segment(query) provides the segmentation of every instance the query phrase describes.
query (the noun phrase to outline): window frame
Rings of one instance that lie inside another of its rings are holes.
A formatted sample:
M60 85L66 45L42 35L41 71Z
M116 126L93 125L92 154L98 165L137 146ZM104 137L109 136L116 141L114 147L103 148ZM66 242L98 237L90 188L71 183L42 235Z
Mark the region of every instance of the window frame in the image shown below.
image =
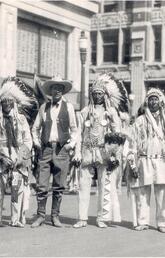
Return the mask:
M161 8L162 5L161 0L153 0L153 8Z
M118 10L118 0L117 2L109 3L104 3L103 10L104 13L108 13L117 12ZM108 11L106 10L104 10L108 7L113 9Z
M53 34L55 30L56 31L60 33L64 33L66 37L66 39L65 44L66 42L65 49L65 61L64 76L62 73L62 77L66 78L67 72L67 62L68 36L68 32L59 29L49 25L45 25L39 22L34 21L29 19L20 17L18 15L17 29L18 27L18 23L24 22L26 24L27 23L34 25L37 29L37 36L38 40L37 51L37 58L36 63L32 66L34 66L34 72L30 71L27 71L19 69L20 68L16 66L16 73L20 75L22 74L23 76L25 75L29 77L30 79L33 75L34 77L34 73L37 73L39 77L46 79L53 78L50 75L41 73L41 63L42 65L41 59L42 61L41 55L42 49L41 42L41 38L42 34L41 33L42 29L47 29L50 31L51 29ZM18 53L17 51L17 55L16 59L18 57Z
M97 31L91 31L90 37L91 39L91 65L96 66L97 64ZM92 34L93 34L95 38L95 43L92 39ZM95 61L93 64L93 53L95 56Z
M129 64L129 63L131 60L131 33L130 28L124 28L122 29L123 35L123 40L122 55L122 64ZM124 53L126 53L126 47L128 44L128 53L129 51L128 55ZM128 62L123 60L126 58L128 57ZM126 35L128 35L129 32L129 36L127 41L126 39L127 38Z
M162 58L162 25L154 25L153 27L154 43L154 61L157 62L161 62ZM159 38L157 34L156 34L157 32L155 31L159 28L160 37ZM160 52L157 52L158 51Z
M112 29L110 30L106 30L101 32L102 36L102 40L103 56L103 63L105 64L109 63L114 64L118 64L119 60L118 56L119 50L119 29ZM116 60L109 60L105 61L105 47L107 47L108 46L114 48L116 47L116 51L114 52L118 52L116 54ZM116 33L116 41L106 42L104 42L104 33L113 33L114 30Z

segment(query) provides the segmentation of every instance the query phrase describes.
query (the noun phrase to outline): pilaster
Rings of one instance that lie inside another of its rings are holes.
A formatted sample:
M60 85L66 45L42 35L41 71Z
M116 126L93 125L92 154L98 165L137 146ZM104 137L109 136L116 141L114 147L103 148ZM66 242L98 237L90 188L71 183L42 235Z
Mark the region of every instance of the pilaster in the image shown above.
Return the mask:
M71 93L70 91L67 95L68 95L70 101L75 105L76 109L79 109L79 105L78 107L77 104L80 103L80 95L79 93L81 89L81 77L80 79L81 71L81 64L80 59L79 44L78 46L81 30L77 28L74 28L71 33L68 34L67 54L66 76L69 81L70 79L73 83L73 88ZM73 92L75 89L77 93Z
M78 106L80 102L81 81L81 62L80 58L79 41L81 30L77 28L74 28L70 34L68 36L67 58L67 79L71 80L73 83L73 88L71 92L67 94L68 96L70 101L75 105L76 109L77 109L81 108ZM85 93L86 101L87 103L88 96L88 92L89 72L90 52L90 35L88 31L85 31L85 34L88 40L88 44L89 48L87 50L87 56L85 66Z
M0 69L0 77L5 77L9 75L13 75L12 76L16 74L16 56L17 36L17 8L13 7L7 5L2 3L0 6L0 57L1 62Z
M133 110L133 115L135 115L138 109L144 98L145 93L144 78L144 45L145 33L141 31L142 32L132 32L132 47L131 66L131 91L135 96L134 102L133 103L133 107L132 112Z
M104 13L104 0L101 0L100 5L100 13Z
M103 60L103 42L101 33L98 29L97 34L97 66L100 66L102 64Z
M146 33L146 49L145 47L146 53L146 61L150 63L152 63L154 60L154 36L153 31L152 24L148 24L147 26Z
M122 64L123 50L123 31L120 27L119 30L119 41L118 39L119 44L118 59L118 64L121 65Z

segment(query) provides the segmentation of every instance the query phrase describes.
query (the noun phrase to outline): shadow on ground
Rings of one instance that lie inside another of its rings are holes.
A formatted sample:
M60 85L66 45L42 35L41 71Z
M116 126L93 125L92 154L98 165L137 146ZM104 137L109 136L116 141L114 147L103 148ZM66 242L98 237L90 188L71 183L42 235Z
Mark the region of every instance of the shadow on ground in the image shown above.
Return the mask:
M111 222L110 227L121 227L133 230L132 222L130 221L122 220L122 222ZM72 226L78 221L74 218L71 218L63 216L60 216L60 221L68 226ZM92 216L89 216L88 221L88 225L96 226L96 217ZM32 214L34 215L30 218L27 218L26 220L26 224L29 225L30 225L34 222L36 218L36 214ZM8 226L10 221L10 216L3 216L3 224L4 226ZM51 225L51 217L50 215L46 215L45 224L47 225ZM158 230L155 227L151 226L150 225L150 230Z

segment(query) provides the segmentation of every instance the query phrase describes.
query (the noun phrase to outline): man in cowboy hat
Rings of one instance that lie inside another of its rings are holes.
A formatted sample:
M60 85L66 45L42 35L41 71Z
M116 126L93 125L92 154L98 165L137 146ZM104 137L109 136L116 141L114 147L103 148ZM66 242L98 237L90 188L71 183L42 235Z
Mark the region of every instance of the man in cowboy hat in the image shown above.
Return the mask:
M37 218L32 225L33 228L41 225L45 221L46 205L48 195L50 174L54 175L53 176L51 220L52 225L57 227L61 227L62 225L59 219L60 206L62 199L62 194L65 188L67 174L69 166L69 153L74 147L76 143L77 131L76 121L74 109L71 103L68 103L62 96L71 90L72 85L70 81L69 81L56 78L51 80L46 81L43 86L43 89L50 101L46 102L41 106L33 126L32 132L34 144L41 152L41 157L39 163L40 172L37 193L37 201L38 203Z
M165 103L165 98L163 93L159 89L151 88L147 93L143 107L143 114L137 117L131 129L130 138L125 144L125 155L127 151L128 166L127 175L128 188L130 189L132 201L133 213L133 223L134 229L140 231L148 229L149 227L151 189L151 185L154 185L154 192L156 203L156 222L158 231L165 233L165 162L165 115L164 111Z

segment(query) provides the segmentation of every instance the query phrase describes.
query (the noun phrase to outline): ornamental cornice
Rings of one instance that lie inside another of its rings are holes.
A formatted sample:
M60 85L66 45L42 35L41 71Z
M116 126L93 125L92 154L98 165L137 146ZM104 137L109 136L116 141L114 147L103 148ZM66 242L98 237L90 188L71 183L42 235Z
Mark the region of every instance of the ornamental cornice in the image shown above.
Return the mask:
M139 13L121 12L108 13L102 14L95 14L91 20L91 30L102 30L106 29L123 27L133 25L134 23L134 15L141 17L140 20L140 22L149 22L153 24L160 24L165 23L165 7L162 8L149 10L146 12L147 16L143 15L146 13L138 11L140 12Z
M146 81L148 79L163 79L161 78L165 79L165 64L147 64L149 65L145 65L145 77Z
M164 23L165 21L165 9L163 8L161 9L156 10L156 9L151 11L150 18L151 23Z
M113 65L111 66L106 66L108 67L104 66L97 67L96 66L94 70L91 66L90 71L90 80L91 80L97 76L97 74L104 72L112 73L116 78L121 80L130 81L131 76L130 69L129 65Z
M93 17L91 21L91 29L104 29L121 26L131 25L132 21L132 13L120 12L118 13L114 13L102 14L98 14Z

